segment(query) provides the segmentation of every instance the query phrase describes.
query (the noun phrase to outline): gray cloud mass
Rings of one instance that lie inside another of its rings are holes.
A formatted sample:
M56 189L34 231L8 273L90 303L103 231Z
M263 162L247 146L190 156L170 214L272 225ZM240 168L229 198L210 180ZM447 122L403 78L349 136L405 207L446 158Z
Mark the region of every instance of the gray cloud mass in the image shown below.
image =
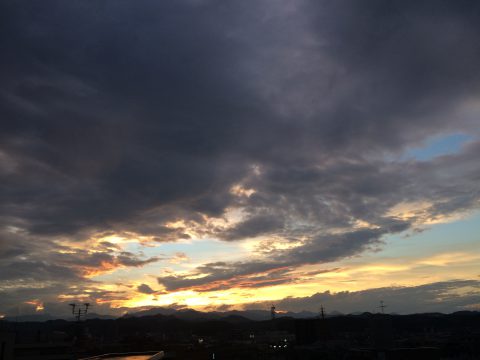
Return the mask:
M478 209L480 196L478 101L480 90L480 3L465 1L280 1L144 1L140 3L121 0L97 2L69 1L18 2L9 0L0 3L0 126L0 291L11 292L12 282L46 281L53 295L67 278L89 283L79 268L95 268L106 262L125 267L138 267L159 260L106 247L96 253L62 252L58 244L63 238L82 243L95 234L128 232L152 237L158 243L190 238L184 229L167 228L167 222L184 219L204 229L203 235L233 242L265 235L298 245L285 250L271 249L267 260L250 259L228 263L205 263L193 271L207 276L193 279L182 275L159 276L158 282L168 290L205 285L242 276L271 276L256 280L267 285L288 282L284 272L275 270L333 261L358 254L381 243L383 236L417 229L424 214L401 220L388 211L400 203L427 202L427 216L437 218ZM459 133L471 135L471 140L457 152L423 161L401 158L407 149L424 146L429 139ZM206 218L225 218L228 209L240 209L246 217L225 228L208 228ZM254 190L250 195L234 194L233 186ZM17 292L11 303L26 297ZM149 294L146 286L136 290Z

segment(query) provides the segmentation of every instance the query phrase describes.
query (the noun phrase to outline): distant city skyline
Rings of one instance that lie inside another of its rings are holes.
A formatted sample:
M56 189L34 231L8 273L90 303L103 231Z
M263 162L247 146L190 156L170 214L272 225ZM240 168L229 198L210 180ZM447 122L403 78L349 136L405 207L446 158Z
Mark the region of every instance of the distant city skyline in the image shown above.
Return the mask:
M69 315L71 303L90 303L89 312L116 316L153 307L192 308L201 311L258 309L282 311L339 311L344 313L374 311L383 300L391 313L446 312L480 309L480 42L480 3L448 0L396 1L277 1L125 1L48 1L5 1L0 4L0 115L0 317L36 314Z

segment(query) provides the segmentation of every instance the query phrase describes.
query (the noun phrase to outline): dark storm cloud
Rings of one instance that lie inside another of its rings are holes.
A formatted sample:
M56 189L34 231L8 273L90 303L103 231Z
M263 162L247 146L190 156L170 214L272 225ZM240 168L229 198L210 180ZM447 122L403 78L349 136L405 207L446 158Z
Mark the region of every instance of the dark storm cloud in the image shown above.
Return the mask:
M13 234L7 232L0 238L11 240L2 245L3 256L0 257L0 291L20 287L44 284L49 286L53 283L60 283L62 287L67 288L71 285L82 285L92 282L86 277L96 274L100 274L120 268L133 267L140 267L161 260L161 257L146 257L141 254L136 254L119 250L116 245L105 241L83 248L77 249L43 238L22 233Z
M458 106L467 98L478 93L480 83L476 62L480 55L480 44L475 40L479 35L480 6L467 1L454 2L450 1L402 1L384 2L375 0L364 3L349 1L308 3L318 11L310 11L315 20L313 28L324 41L324 49L343 72L330 74L341 78L332 80L332 92L343 91L335 106L338 113L324 130L330 133L326 138L357 151L359 145L368 146L368 141L373 150L402 147L407 143L431 134L435 127L454 128L459 125L451 122L451 117L442 113Z
M238 240L248 238L252 238L270 233L276 233L281 232L283 225L281 219L276 215L262 215L254 216L228 229L225 233L221 234L222 239L231 241L234 240Z
M234 69L229 70L239 49L227 35L217 31L207 9L202 9L200 18L188 4L183 4L149 2L140 8L126 2L113 2L108 6L98 5L86 6L80 2L65 4L47 2L39 6L32 4L20 7L7 2L1 14L11 14L4 22L3 43L9 56L3 59L2 108L4 112L3 148L13 167L6 179L8 188L18 188L18 192L7 191L2 194L5 212L25 218L30 231L47 234L72 233L90 226L110 227L112 222L128 219L142 211L161 204L185 200L188 208L195 208L206 213L219 214L228 202L228 197L217 196L242 170L242 163L230 166L226 163L234 154L222 153L224 147L236 133L235 124L251 116L252 101L245 105L241 86L236 86ZM18 201L25 206L13 210L9 205ZM31 112L22 103L27 103L39 110Z
M479 143L474 143L458 154L421 162L394 161L407 147L418 146L430 136L466 131L477 137L478 120L474 104L479 95L480 31L480 4L467 1L302 1L274 4L262 1L248 2L113 1L99 2L67 1L17 2L9 0L0 3L0 104L1 120L0 147L0 223L2 227L0 258L7 258L6 268L16 268L8 258L25 262L25 273L39 266L44 277L61 278L69 275L55 267L98 266L104 262L118 266L141 266L155 260L107 251L84 260L79 254L52 257L37 248L63 237L80 242L93 234L130 232L150 236L158 242L188 238L187 230L166 228L166 223L182 219L203 227L206 216L222 217L227 209L241 208L246 218L226 229L206 228L201 234L230 241L266 235L302 244L287 251L273 250L271 263L247 260L218 267L208 263L195 270L211 275L195 280L174 276L158 280L170 289L196 285L308 263L328 262L358 253L381 241L382 236L413 228L418 217L403 221L387 214L390 208L403 202L429 201L428 215L440 217L479 207ZM229 190L239 183L256 191L249 196L237 196ZM28 233L27 240L15 243L13 234ZM358 229L359 220L373 225L369 229Z
M76 270L72 268L54 264L48 263L44 261L37 261L33 260L31 261L25 261L2 263L2 271L0 276L0 280L5 282L8 281L18 282L19 280L42 281L47 281L51 279L60 280L72 281L81 279Z
M442 112L460 104L466 91L473 95L477 90L478 45L473 41L478 33L477 10L448 3L397 3L298 3L292 12L275 11L264 3L245 5L209 2L203 4L147 2L140 7L124 1L89 5L76 1L64 3L48 2L19 6L12 2L3 3L3 68L2 103L3 114L2 149L10 164L2 194L3 211L24 220L29 231L50 234L74 233L89 227L112 228L122 221L140 218L145 210L172 203L190 210L219 216L233 201L227 189L246 174L249 163L265 164L277 171L297 165L300 172L324 157L342 156L402 147L433 132L447 130L452 126ZM290 63L290 51L297 51L300 64ZM299 98L311 101L310 105L289 102ZM279 113L277 102L287 100L284 111ZM281 31L282 19L290 26ZM254 69L266 70L259 78ZM272 87L271 95L265 93L265 86ZM304 83L306 75L316 81ZM281 83L289 75L289 86Z
M84 251L70 254L49 254L36 253L35 257L23 258L13 258L9 260L2 261L2 271L0 275L0 280L4 282L43 281L83 281L85 276L96 274L100 274L123 267L139 267L154 262L158 261L158 258L152 258L142 259L132 254L126 255L118 255L102 253L89 254Z

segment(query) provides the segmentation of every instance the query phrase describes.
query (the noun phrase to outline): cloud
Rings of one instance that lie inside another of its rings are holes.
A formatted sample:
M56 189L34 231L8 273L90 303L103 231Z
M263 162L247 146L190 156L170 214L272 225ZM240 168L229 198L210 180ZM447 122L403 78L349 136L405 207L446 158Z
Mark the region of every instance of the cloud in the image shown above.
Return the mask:
M68 303L77 302L87 302L91 303L93 312L107 314L115 313L120 314L123 309L115 309L111 307L111 303L115 301L124 301L130 299L130 295L126 292L120 290L116 291L101 289L98 284L91 282L65 282L37 282L37 286L30 284L18 284L23 286L18 286L14 288L6 288L0 289L0 307L3 313L11 316L32 314L38 312L29 304L33 301L42 303L44 308L43 312L56 316L68 316L72 313Z
M262 215L254 216L244 221L229 228L223 233L221 234L221 238L229 241L242 239L249 238L253 238L262 235L281 232L283 225L282 220L273 215L266 215Z
M444 282L439 282L416 286L404 287L392 287L376 288L360 291L351 292L347 291L332 293L328 291L317 293L307 297L288 297L274 303L278 310L299 312L305 310L317 312L322 304L329 313L337 311L344 313L363 312L379 312L379 304L381 300L387 305L386 312L403 314L410 313L441 312L446 313L464 310L472 310L479 307L480 299L479 292L480 282L476 280L453 280ZM259 302L261 303L245 304L246 309L267 309L273 302Z
M137 287L137 291L144 294L154 294L155 292L149 285L145 284L142 284Z
M428 1L414 2L297 1L273 6L270 2L206 3L145 1L140 5L121 0L89 5L80 1L32 3L20 6L12 1L0 4L2 58L0 62L0 109L2 116L0 143L0 259L4 278L13 281L87 281L87 277L125 267L140 267L160 260L115 249L82 253L91 239L105 233L130 234L144 242L163 243L201 237L237 242L264 236L292 246L237 261L205 262L189 274L165 276L158 280L168 289L209 285L249 276L254 284L267 286L287 281L277 269L324 263L355 255L380 244L385 235L421 229L424 225L478 208L480 196L477 183L480 175L478 130L479 62L480 11L477 4ZM457 153L421 161L402 161L402 153L433 136L453 133L471 133L472 141ZM428 204L422 211L405 218L389 213L397 204ZM188 226L172 228L167 224L181 220ZM250 190L247 195L232 191L235 186ZM232 209L241 214L240 219L227 218ZM253 279L266 272L271 279ZM57 245L67 240L66 250Z
M368 190L365 177L352 184L344 171L380 170L363 158L375 152L393 151L453 127L445 115L451 107L462 105L464 93L474 97L477 50L468 45L478 32L472 9L455 6L445 13L428 1L417 6L343 3L333 5L302 3L288 11L276 13L264 2L249 6L163 4L149 2L138 8L121 1L103 9L74 2L67 4L46 3L42 10L5 4L3 14L13 14L5 24L14 38L2 41L18 58L4 58L3 108L6 112L2 150L16 167L6 180L8 185L2 197L3 211L18 220L31 232L46 234L72 234L84 229L132 228L142 233L144 212L169 205L171 214L158 217L159 222L198 212L218 216L236 202L228 190L256 164L269 173L258 186L275 186L279 197L287 186L295 186L302 202L306 195L299 187L312 176L328 176L315 170L328 160L327 171L334 171L339 186L353 185L360 193ZM224 237L255 233L261 218L253 217L241 228L229 231ZM295 109L278 113L276 105L285 99L311 99L313 105L285 103ZM41 109L41 114L25 112L25 108L8 100L12 95ZM289 86L268 96L262 93L279 82L288 81ZM303 68L299 69L288 54L296 51ZM45 22L47 13L59 20ZM324 194L329 188L308 189ZM457 57L445 51L453 45ZM270 14L260 23L258 13ZM258 78L256 69L267 70ZM315 80L304 84L305 76ZM189 27L180 27L189 18ZM341 199L353 203L359 199ZM180 63L168 59L185 59ZM459 58L466 63L458 67ZM63 31L56 31L61 22ZM161 49L168 47L168 56Z
M198 291L210 291L224 287L241 287L270 286L293 281L292 277L284 277L285 273L298 266L309 264L327 263L358 254L369 246L380 240L381 236L385 234L385 230L375 229L371 230L361 230L340 235L321 236L294 248L283 250L276 250L270 251L265 259L240 262L224 262L208 263L197 267L194 272L183 275L171 275L158 277L157 281L169 291L189 288ZM268 273L269 281L256 281L264 278L258 274ZM250 278L250 285L246 286L241 283L248 281L245 277ZM405 225L394 229L398 231L406 229ZM243 280L238 282L239 277Z

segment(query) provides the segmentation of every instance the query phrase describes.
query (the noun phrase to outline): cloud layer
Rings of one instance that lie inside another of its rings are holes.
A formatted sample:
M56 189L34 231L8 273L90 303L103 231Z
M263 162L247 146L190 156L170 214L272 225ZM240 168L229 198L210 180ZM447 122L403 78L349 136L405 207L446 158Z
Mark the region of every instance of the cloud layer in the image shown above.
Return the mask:
M140 4L119 0L95 3L44 1L40 4L5 1L0 5L1 84L0 89L1 132L0 137L0 262L3 293L13 294L16 282L27 288L40 280L53 297L71 290L65 283L66 279L88 285L91 276L121 268L134 268L157 262L160 258L132 252L118 245L103 243L102 236L125 234L144 243L161 243L212 237L228 243L256 239L260 249L241 261L207 262L186 273L157 275L159 285L167 291L190 289L203 291L235 286L270 286L289 281L286 272L306 264L327 263L355 255L380 244L385 235L421 230L424 226L478 208L480 196L480 143L478 139L480 36L480 5L465 1L297 1L291 2L145 1ZM402 159L402 154L411 147L421 147L429 138L469 132L473 139L458 152L423 161ZM143 282L136 290L147 295L156 291ZM28 298L16 291L10 303Z
M375 288L362 291L332 293L328 291L314 294L308 297L288 297L274 305L280 310L298 312L305 310L318 312L321 306L325 307L328 313L342 312L340 313L369 312L375 313L380 312L380 301L384 301L388 313L406 314L411 313L426 313L441 312L446 313L465 310L478 310L480 306L480 298L479 294L480 286L479 280L453 280L446 282L438 282L420 286ZM249 304L245 306L249 309L266 309L272 302L266 303Z

